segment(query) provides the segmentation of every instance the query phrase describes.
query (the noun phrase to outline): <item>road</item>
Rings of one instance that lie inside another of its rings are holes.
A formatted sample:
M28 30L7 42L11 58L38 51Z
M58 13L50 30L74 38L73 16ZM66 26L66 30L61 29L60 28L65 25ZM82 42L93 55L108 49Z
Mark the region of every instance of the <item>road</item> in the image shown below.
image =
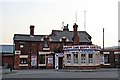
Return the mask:
M2 78L118 78L118 71L117 70L113 71L102 71L88 72L71 72L61 71L57 70L59 71L53 70L17 70L17 73L8 74L4 74L3 73Z

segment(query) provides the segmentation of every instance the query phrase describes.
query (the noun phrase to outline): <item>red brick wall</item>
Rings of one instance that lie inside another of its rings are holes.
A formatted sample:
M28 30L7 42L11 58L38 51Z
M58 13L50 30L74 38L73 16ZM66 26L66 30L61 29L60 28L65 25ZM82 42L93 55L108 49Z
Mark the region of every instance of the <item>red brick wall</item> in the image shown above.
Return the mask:
M110 63L110 67L114 67L115 65L115 57L114 52L110 52L109 59Z
M13 56L3 56L3 61L4 65L13 65Z
M14 68L16 69L20 69L19 65L20 61L19 54L15 54L14 63Z

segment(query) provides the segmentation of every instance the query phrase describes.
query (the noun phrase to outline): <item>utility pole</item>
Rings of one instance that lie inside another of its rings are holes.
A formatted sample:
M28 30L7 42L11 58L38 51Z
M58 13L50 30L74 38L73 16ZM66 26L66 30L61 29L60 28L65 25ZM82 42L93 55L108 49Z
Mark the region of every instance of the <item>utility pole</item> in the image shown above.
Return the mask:
M86 32L86 11L84 11L84 29Z
M75 22L77 25L77 12L76 10L75 18Z
M104 27L103 29L103 52L104 50Z

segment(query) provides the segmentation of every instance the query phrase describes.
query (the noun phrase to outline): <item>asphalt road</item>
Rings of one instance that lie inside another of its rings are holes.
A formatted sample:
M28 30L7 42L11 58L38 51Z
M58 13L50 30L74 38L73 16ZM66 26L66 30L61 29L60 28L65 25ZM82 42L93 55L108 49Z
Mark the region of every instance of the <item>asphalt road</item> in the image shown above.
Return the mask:
M115 71L100 71L96 72L98 71L92 72L70 72L62 71L48 70L17 70L17 73L8 74L4 74L3 73L2 78L118 78L118 74L119 75L117 70Z

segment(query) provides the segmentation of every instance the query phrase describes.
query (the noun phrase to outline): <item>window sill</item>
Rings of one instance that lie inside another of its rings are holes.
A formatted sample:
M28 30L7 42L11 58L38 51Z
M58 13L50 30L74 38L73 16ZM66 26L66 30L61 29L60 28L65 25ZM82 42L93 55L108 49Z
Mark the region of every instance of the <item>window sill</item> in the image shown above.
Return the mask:
M19 64L19 66L28 66L28 64Z
M50 48L43 48L43 50L50 50Z

